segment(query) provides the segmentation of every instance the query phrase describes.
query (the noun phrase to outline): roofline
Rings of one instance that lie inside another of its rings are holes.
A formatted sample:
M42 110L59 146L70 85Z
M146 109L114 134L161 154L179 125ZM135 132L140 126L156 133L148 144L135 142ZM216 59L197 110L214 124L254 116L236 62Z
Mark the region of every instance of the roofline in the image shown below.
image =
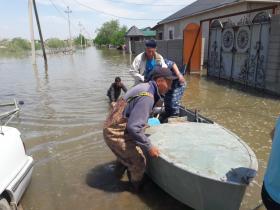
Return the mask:
M144 35L125 35L125 37L144 37Z
M245 0L243 1L230 3L221 5L221 6L214 7L209 9L203 10L199 12L191 13L193 14L183 16L179 18L174 19L167 21L162 21L158 22L157 26L158 25L161 25L172 22L176 21L190 17L194 16L208 12L219 9L226 7L233 6L231 5L236 5L250 2L250 3L254 2L255 3L269 3L273 4L273 3L275 4L276 3L280 4L280 1L273 1L273 0L270 2L262 0L263 1L249 0Z

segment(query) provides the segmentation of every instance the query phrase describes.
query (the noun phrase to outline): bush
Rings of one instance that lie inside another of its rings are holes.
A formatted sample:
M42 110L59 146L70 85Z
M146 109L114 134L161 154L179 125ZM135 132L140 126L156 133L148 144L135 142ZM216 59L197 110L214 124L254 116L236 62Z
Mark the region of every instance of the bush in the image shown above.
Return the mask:
M50 38L52 39L48 39L46 42L47 47L52 48L62 48L66 47L66 45L64 41L57 38Z
M74 44L77 46L81 46L79 45L85 46L86 42L86 40L84 36L80 34L77 38L74 39Z
M6 46L8 50L16 52L14 51L27 51L31 49L31 43L27 40L20 38L16 38L12 39L12 40L8 42L7 46Z

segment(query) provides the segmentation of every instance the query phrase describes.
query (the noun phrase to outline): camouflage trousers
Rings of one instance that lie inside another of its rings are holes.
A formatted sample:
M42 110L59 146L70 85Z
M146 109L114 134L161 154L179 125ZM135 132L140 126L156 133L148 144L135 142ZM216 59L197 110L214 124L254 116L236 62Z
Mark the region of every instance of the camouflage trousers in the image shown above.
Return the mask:
M127 104L125 100L119 99L113 108L106 120L103 130L103 134L105 142L112 151L117 157L117 160L121 162L126 167L130 174L130 182L138 182L142 180L146 167L146 159L141 148L135 143L130 135L126 131L126 124L127 120L122 116L124 109Z

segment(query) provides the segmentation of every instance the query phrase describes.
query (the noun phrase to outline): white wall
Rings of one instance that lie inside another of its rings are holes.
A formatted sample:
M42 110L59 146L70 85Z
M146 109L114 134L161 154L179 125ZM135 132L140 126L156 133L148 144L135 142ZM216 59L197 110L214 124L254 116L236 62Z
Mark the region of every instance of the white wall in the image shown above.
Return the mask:
M176 35L178 36L174 36L174 39L182 39L183 37L183 31L186 26L191 23L195 23L199 24L201 20L210 18L214 18L218 16L226 15L232 13L234 13L246 10L247 8L247 3L242 3L237 5L221 9L217 9L217 10L209 12L199 15L192 16L187 18L169 23L164 24L164 39L168 39L168 29L172 27L176 28L180 31L176 32L174 32L174 35L178 34ZM179 25L179 27L175 27L175 25Z

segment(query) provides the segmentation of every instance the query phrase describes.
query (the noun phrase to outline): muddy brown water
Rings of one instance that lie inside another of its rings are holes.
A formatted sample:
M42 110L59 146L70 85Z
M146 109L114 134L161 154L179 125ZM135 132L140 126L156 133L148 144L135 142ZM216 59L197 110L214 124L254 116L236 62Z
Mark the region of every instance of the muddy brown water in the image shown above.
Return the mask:
M108 88L115 76L120 76L128 87L133 85L133 80L128 73L131 57L115 50L99 49L93 47L83 51L78 51L73 55L57 55L49 56L48 72L44 70L41 58L39 58L37 68L32 67L30 58L0 58L0 102L10 101L14 98L24 101L19 117L10 124L20 130L28 151L34 158L36 162L31 183L21 202L24 210L55 210L74 209L85 210L114 209L118 210L145 209L157 210L190 209L174 199L163 191L148 179L142 192L138 195L133 194L128 191L129 186L125 180L117 181L112 174L114 157L104 143L102 133L102 125L108 111L108 101L105 95ZM199 110L201 114L213 120L239 135L254 151L258 157L259 165L258 175L247 191L242 203L241 209L246 210L255 207L260 199L260 192L263 176L271 146L270 132L280 111L279 98L271 97L257 91L248 91L239 85L233 85L226 82L195 76L187 76L188 86L181 103L189 108Z

